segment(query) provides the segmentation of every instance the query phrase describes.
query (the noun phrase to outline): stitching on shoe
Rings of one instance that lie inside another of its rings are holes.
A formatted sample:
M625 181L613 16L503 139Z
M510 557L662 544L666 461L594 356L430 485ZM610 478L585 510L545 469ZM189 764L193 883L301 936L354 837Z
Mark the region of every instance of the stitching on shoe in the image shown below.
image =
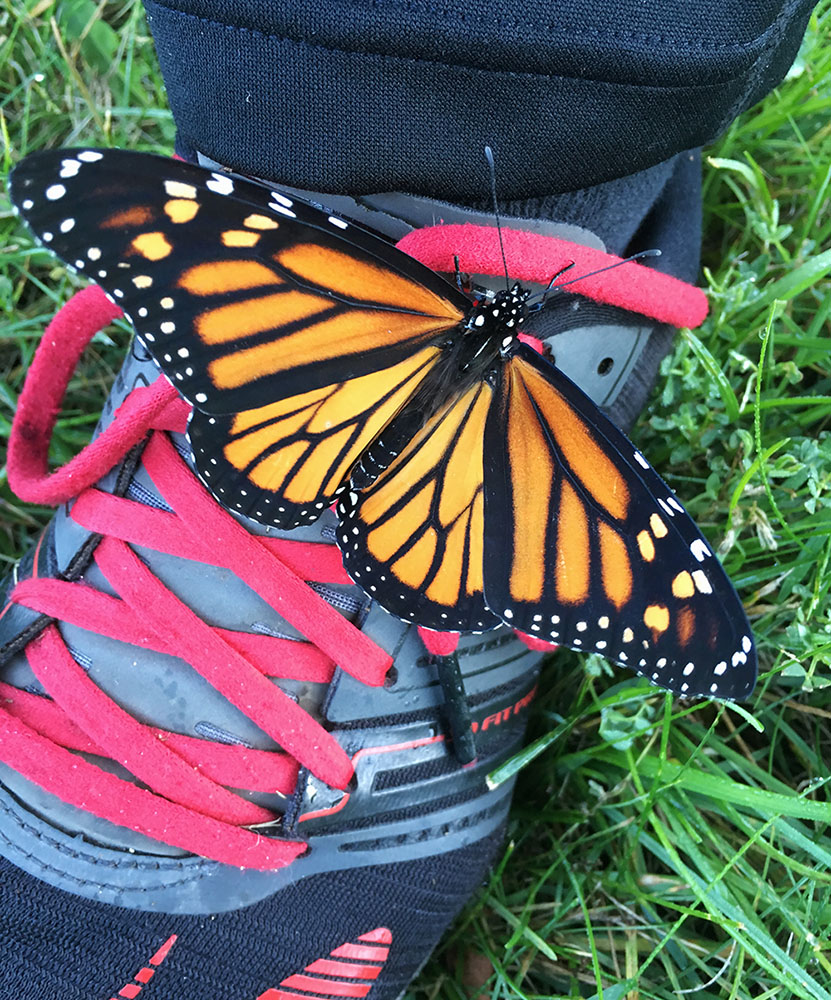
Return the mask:
M102 858L68 847L20 818L8 804L0 799L0 808L24 833L66 856L93 866L116 869L132 868L138 871L183 870L185 860L173 859L166 861L140 862L131 854L117 861ZM89 879L82 879L45 862L34 853L21 850L18 844L0 830L0 837L13 851L30 861L41 870L51 872L77 885L124 890L122 885ZM199 881L210 876L212 871L199 870L174 881L147 886L129 887L129 891L138 892L158 891ZM193 857L186 860L190 865L198 865L200 869L208 867L214 868L218 864L207 859Z
M780 37L782 23L790 16L791 12L810 5L813 0L794 0L765 31L756 35L746 44L697 41L686 44L676 38L669 39L667 35L632 31L603 31L599 29L567 27L555 22L537 25L540 31L556 31L561 38L615 38L641 42L646 46L665 43L670 40L677 49L688 52L732 52L746 56L759 53L766 47L770 36ZM271 33L244 25L234 25L184 12L159 0L154 0L155 5L178 17L184 17L230 31L249 33L265 39L292 41L297 40L280 33ZM519 20L494 17L487 20L476 18L482 24L500 25L515 29L527 30L527 24ZM458 10L448 9L440 11L433 11L449 21L454 20L463 25L467 23L469 12L462 14ZM346 54L371 55L376 53L358 49L352 50L309 44L308 47ZM394 57L407 61L428 63L450 67L469 68L463 64L402 57ZM517 76L540 76L549 74L507 74Z

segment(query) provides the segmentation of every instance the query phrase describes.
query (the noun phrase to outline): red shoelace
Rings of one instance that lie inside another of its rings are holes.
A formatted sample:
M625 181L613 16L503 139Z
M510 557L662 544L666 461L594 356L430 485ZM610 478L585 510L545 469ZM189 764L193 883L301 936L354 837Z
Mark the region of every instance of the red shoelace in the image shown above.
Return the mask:
M89 286L67 303L47 328L22 391L9 442L8 467L10 485L24 501L57 505L74 499L69 517L101 538L91 556L118 598L80 582L34 576L17 583L9 600L48 617L25 647L28 662L49 698L0 683L0 760L61 800L121 826L200 856L238 866L272 870L288 864L306 850L306 843L262 835L257 826L280 830L273 813L227 790L233 788L291 795L301 765L330 786L345 789L354 773L351 760L332 735L274 683L272 677L328 684L337 665L367 686L382 686L392 662L390 656L336 611L306 582L350 584L335 546L253 536L211 498L173 447L167 432L185 432L189 407L162 375L152 386L133 389L104 432L57 472L48 473L48 448L68 382L89 339L122 313L97 286ZM50 618L124 642L181 658L283 748L279 751L263 751L181 735L141 723L99 689L73 657ZM230 569L308 640L306 644L265 635L236 632L208 625L153 574L130 545ZM706 313L706 300L700 290L648 268L632 265L572 283L569 290L678 326L698 326ZM438 226L410 233L398 245L437 270L452 271L454 253L475 264L477 273L501 273L502 257L492 229L468 226ZM584 274L616 262L610 255L539 235L503 229L509 272L519 279L545 284L548 276L574 260L573 273ZM141 462L171 512L98 490L94 484L144 440ZM78 752L117 760L147 789L103 770ZM457 636L420 631L430 652L445 656L455 648ZM532 637L521 636L534 649L552 648Z

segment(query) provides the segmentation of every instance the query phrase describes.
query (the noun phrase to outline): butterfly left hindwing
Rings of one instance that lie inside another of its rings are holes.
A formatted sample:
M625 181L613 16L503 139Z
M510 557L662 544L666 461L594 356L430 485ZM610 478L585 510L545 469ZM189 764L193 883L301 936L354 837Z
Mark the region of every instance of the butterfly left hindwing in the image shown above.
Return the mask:
M435 366L439 351L434 347L427 347L390 368L279 400L261 407L229 415L211 415L194 408L189 424L189 436L197 469L206 486L228 507L262 523L288 529L317 520L341 493L361 456L399 413Z

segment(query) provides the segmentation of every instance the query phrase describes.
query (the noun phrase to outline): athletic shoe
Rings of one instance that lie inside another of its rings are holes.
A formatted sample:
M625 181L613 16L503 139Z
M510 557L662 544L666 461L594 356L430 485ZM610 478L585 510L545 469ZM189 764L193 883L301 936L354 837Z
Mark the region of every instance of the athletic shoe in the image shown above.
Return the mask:
M9 481L25 499L60 505L55 518L7 582L0 624L3 670L0 753L2 998L213 1000L390 1000L400 995L485 874L502 840L513 782L491 787L486 776L519 749L546 644L504 628L456 639L424 632L395 620L351 583L340 562L332 512L293 532L265 531L219 507L195 477L185 436L188 408L136 342L117 380L92 443L63 470L46 475L47 446L65 388L89 338L120 313L95 285L68 302L47 330L21 397L9 451ZM562 368L624 424L639 407L671 334L667 325L612 305L563 296L538 330ZM603 250L605 245L577 219L605 225L614 251L656 244L672 185L692 176L685 160L671 169L525 208L531 218L502 220L506 226ZM492 217L423 199L388 195L332 201L334 209L397 238L435 219L491 226ZM688 276L694 265L683 251L660 262ZM642 210L624 213L627 192Z

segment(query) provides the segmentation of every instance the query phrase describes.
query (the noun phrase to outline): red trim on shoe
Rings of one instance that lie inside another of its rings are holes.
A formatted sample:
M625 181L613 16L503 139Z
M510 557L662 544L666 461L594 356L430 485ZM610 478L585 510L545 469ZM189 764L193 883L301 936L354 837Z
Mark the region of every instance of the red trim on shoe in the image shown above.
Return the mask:
M360 750L352 757L353 771L358 763L364 756L393 752L399 752L444 741L445 737L442 733L433 736L395 744L367 747ZM350 798L350 793L346 791L334 806L308 812L301 815L297 823L326 816L330 816L339 812L345 807Z
M374 945L362 944L345 943L330 953L332 957L344 958L359 961L385 961L389 953L389 948Z
M364 965L329 959L320 959L306 967L307 971L328 976L339 976L345 978L373 980L377 978L381 970L380 966Z
M532 232L502 228L501 233L508 273L512 280L547 285L553 276L570 263L575 264L563 278L569 292L640 314L677 327L696 327L702 323L708 312L707 298L703 291L677 278L633 262L607 272L589 277L590 273L621 262L621 258L596 249ZM495 228L464 223L433 226L414 230L399 240L396 246L436 271L453 274L457 255L462 269L488 275L504 275L504 267L498 232Z
M374 947L347 942L331 951L328 958L320 958L305 967L303 973L293 974L282 980L279 987L269 989L259 995L256 1000L313 1000L317 998L345 997L360 998L366 996L372 988L372 982L379 976L389 955L390 947ZM392 934L388 928L379 927L358 937L357 941L389 946L392 942ZM341 958L355 959L361 962L376 961L377 965L356 964L337 960ZM290 992L299 989L302 993ZM357 980L370 980L370 982L361 982Z
M364 942L375 942L388 945L392 943L392 934L390 930L384 927L379 927L360 936L357 940Z
M281 985L294 989L302 990L326 997L350 997L357 998L364 997L371 988L371 984L345 981L333 981L301 974L295 974L285 979Z
M140 993L143 986L147 984L154 975L157 967L163 962L177 938L175 934L170 936L151 958L148 963L155 968L144 967L133 977L136 982L127 984L118 992L118 996L127 1000L133 1000ZM118 1000L115 996L109 1000Z
M418 633L426 649L435 656L450 656L457 648L460 636L459 632L439 632L418 625Z
M515 630L515 634L530 650L540 652L552 652L559 648L558 644L550 642L523 632Z

